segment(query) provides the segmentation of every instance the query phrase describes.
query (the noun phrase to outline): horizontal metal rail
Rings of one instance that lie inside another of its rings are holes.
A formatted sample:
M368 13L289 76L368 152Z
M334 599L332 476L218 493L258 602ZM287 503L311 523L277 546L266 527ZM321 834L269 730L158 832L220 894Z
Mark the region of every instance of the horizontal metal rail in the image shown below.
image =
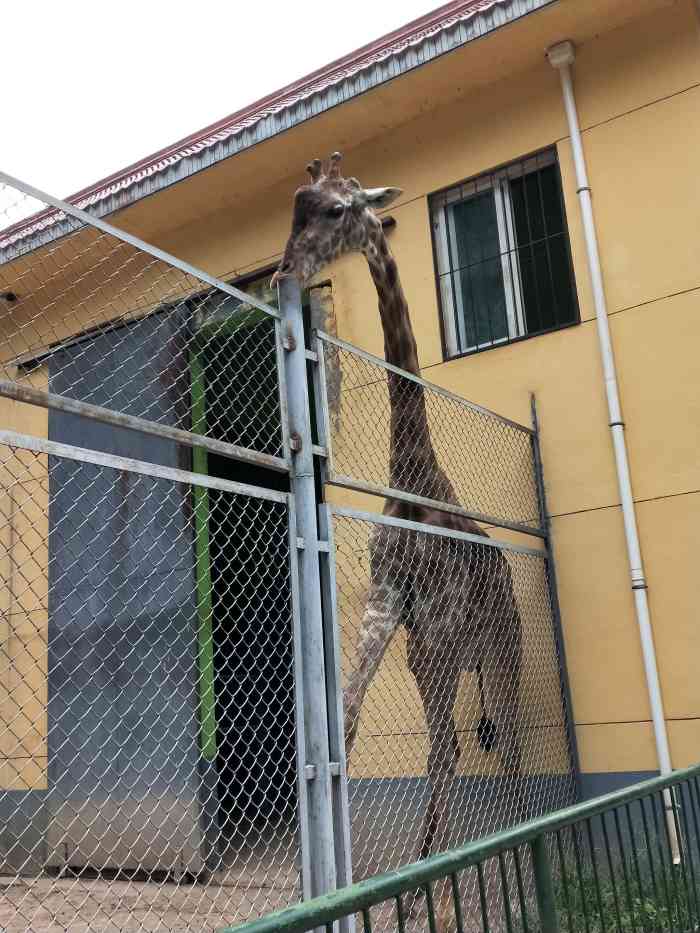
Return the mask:
M489 417L499 422L507 425L527 435L534 435L533 429L520 423L507 418L493 411L461 397L439 386L389 363L383 359L359 348L354 345L321 331L317 331L316 335L319 340L338 347L350 353L384 369L395 373L408 380L412 381L437 394L449 399L463 407Z
M546 856L541 843L545 836L590 820L593 816L602 816L624 805L641 800L700 776L700 763L666 776L653 778L631 786L555 812L468 844L462 847L360 882L305 903L280 911L248 924L223 928L220 933L300 933L329 926L335 921L389 901L394 901L402 895L421 889L427 890L430 885L444 879L454 879L457 873L525 844L530 844L535 858ZM545 883L551 884L549 873L536 871L536 884L539 902L541 893L542 875Z
M358 520L400 528L421 533L441 536L493 548L542 558L547 556L547 552L543 549L538 549L497 540L492 538L426 524L375 513L343 507L330 506L330 513L335 516L342 516Z
M226 294L256 308L277 319L281 319L280 312L260 300L168 253L146 242L63 200L59 199L4 172L0 172L0 182L21 191L28 196L49 205L89 226L96 228L164 262Z
M516 522L512 522L482 513L469 510L457 504L450 503L421 496L397 489L335 473L328 469L326 476L326 482L330 485L367 493L398 501L402 501L421 506L466 517L485 525L507 529L527 535L542 538L546 537L545 531L538 527Z
M53 393L43 391L8 380L0 380L0 396L35 406L81 416L102 423L177 442L190 447L196 447L232 459L253 464L280 472L288 472L290 467L284 459L171 426L162 424Z
M8 430L0 430L0 445L58 457L157 478L171 480L178 483L210 488L264 500L289 504L289 494L198 473L194 473L178 469L61 443Z

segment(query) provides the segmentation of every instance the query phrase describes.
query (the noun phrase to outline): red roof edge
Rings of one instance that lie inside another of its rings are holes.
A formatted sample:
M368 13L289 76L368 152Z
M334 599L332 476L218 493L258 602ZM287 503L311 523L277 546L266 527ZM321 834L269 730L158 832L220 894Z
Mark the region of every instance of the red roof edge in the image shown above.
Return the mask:
M170 158L177 159L183 149L200 144L217 134L232 129L247 119L254 119L258 113L261 117L265 112L306 91L312 94L314 86L324 82L327 87L333 86L334 78L341 80L344 72L349 68L361 69L365 62L369 65L385 51L387 55L392 55L392 47L421 36L426 30L439 29L455 18L490 7L505 0L450 0L445 4L312 72L221 119L68 196L63 200L77 205L91 198L98 199L110 186L130 184L130 176L156 168L159 163ZM23 219L0 231L0 241L7 242L25 229L37 227L58 213L54 208L48 207L27 218Z
M79 200L98 192L102 188L119 181L125 176L148 167L187 146L194 144L223 129L229 124L239 121L278 102L284 98L296 93L315 81L351 64L359 63L364 58L377 53L396 42L408 38L414 33L437 23L447 17L491 4L492 0L451 0L434 10L318 69L227 116L199 130L76 192L67 198L68 201Z

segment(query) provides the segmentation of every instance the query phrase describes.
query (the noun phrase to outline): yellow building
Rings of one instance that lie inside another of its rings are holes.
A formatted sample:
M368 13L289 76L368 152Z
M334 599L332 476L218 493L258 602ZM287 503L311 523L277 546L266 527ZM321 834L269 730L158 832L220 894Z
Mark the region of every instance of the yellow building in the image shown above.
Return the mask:
M404 192L389 212L395 223L389 234L410 306L425 378L522 423L529 423L531 392L537 399L562 618L584 793L599 793L659 768L629 568L596 324L596 314L571 139L559 78L545 51L568 39L575 49L574 86L599 242L602 276L622 403L631 475L672 765L679 768L700 759L700 684L695 672L700 644L697 610L700 600L695 520L700 521L700 370L698 363L700 272L697 219L700 214L700 10L696 0L465 0L455 3L75 197L113 224L226 281L248 284L266 278L278 261L288 233L291 201L308 159L342 149L347 171L368 186L397 185ZM327 330L379 356L383 346L375 294L361 256L342 258L321 274L311 302ZM40 767L45 755L40 734L27 759ZM13 402L12 425L26 427L27 410Z

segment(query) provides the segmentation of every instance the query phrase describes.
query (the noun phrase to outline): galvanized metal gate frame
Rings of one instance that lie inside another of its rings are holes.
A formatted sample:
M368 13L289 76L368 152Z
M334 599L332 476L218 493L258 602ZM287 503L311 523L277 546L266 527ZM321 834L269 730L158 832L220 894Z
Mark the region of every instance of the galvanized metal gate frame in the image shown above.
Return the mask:
M402 371L322 331L313 336L312 350L306 349L300 290L295 280L283 279L279 291L279 311L202 271L81 210L1 172L0 180L74 218L125 242L274 319L282 437L282 456L273 456L202 435L195 430L188 431L0 379L0 397L83 416L96 421L168 439L200 451L206 451L289 474L291 493L278 493L241 484L71 447L63 453L75 458L190 483L197 489L217 488L286 502L289 516L293 617L301 882L304 897L316 897L352 882L350 829L343 720L333 532L334 513L364 518L366 513L335 509L317 501L316 477L317 470L323 483L454 511L490 525L531 535L544 540L548 572L547 577L560 665L562 700L568 725L572 771L576 777L579 771L557 598L534 399L532 428L519 425ZM407 492L336 473L334 467L325 364L325 346L334 345L421 384L459 404L493 417L531 437L540 518L536 525L528 525L415 496ZM0 430L0 443L56 454L60 444ZM308 364L312 367L318 442L312 436ZM200 646L200 659L207 653L206 636Z

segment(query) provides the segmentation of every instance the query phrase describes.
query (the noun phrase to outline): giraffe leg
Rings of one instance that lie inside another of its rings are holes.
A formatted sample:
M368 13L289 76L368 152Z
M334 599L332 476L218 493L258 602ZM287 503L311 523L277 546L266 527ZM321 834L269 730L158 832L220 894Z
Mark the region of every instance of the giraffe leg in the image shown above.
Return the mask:
M428 777L430 788L430 796L424 820L420 853L421 860L434 852L446 850L449 840L449 801L459 750L453 714L453 710L459 682L459 670L454 658L442 652L437 656L419 648L410 652L409 665L416 680L423 704L429 736Z
M387 582L371 586L359 633L356 664L344 692L344 712L346 755L349 759L356 736L361 708L365 694L380 664L389 643L402 621L401 615L402 597L401 591Z
M516 622L511 630L516 634L510 639L495 639L482 661L484 715L489 717L493 724L493 733L505 780L509 782L505 793L513 805L508 817L509 824L520 822L527 818L526 805L522 776L522 759L519 732L519 694L521 675L521 649L519 633L519 621L516 616Z
M488 716L486 710L486 706L484 694L483 677L481 666L477 666L476 670L481 710L482 714L477 726L477 736L480 747L486 752L490 752L493 748L496 742L496 728L494 723Z

